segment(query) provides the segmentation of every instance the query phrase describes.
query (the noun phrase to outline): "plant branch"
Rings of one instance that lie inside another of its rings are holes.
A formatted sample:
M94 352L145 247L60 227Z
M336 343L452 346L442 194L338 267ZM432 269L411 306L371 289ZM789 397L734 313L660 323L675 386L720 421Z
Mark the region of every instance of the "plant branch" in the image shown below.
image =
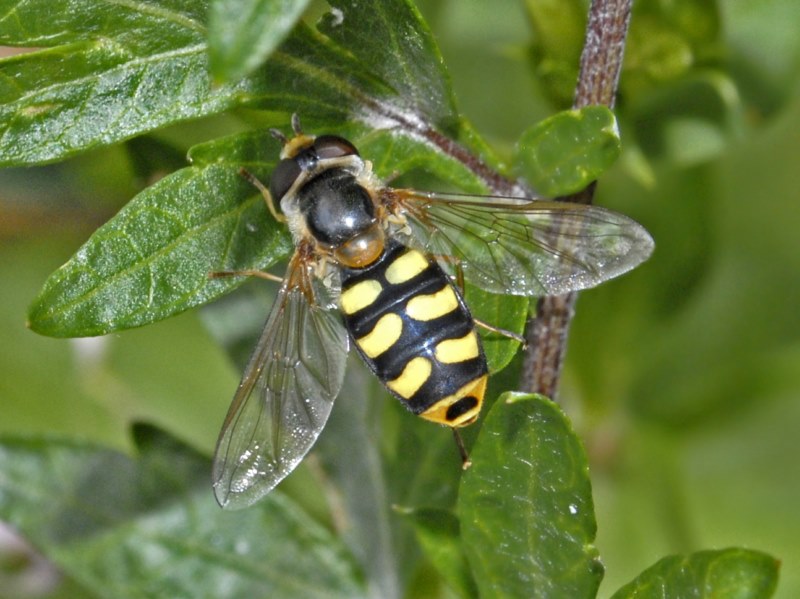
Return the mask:
M577 108L598 104L613 108L621 69L627 32L629 23L632 0L593 0L591 4L580 68L573 106ZM537 392L555 399L566 349L569 327L573 316L577 292L557 296L547 296L539 299L536 315L528 324L527 336L528 344L521 383L521 389ZM592 203L596 182L581 192L561 199L588 204Z

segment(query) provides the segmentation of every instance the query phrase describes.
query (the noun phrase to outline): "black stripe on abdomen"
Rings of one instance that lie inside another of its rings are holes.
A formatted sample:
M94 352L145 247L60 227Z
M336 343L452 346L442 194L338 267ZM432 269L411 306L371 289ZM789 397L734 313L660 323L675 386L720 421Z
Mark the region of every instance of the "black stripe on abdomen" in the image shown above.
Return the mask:
M342 269L342 308L346 326L361 356L379 379L415 413L422 413L438 401L455 393L465 385L487 373L487 367L480 341L474 329L474 322L465 303L440 266L414 250L410 250L396 242L390 242L381 258L364 269Z

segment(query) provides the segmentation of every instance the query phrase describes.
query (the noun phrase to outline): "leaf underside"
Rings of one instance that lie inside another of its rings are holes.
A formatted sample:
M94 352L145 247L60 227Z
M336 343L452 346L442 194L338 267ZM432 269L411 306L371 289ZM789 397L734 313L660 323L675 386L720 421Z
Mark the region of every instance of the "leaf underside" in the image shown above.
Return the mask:
M208 461L150 428L137 461L107 450L76 442L0 440L0 517L23 533L63 571L99 596L213 597L365 597L365 592L353 563L340 543L282 494L274 493L257 508L232 514L219 509L208 490Z

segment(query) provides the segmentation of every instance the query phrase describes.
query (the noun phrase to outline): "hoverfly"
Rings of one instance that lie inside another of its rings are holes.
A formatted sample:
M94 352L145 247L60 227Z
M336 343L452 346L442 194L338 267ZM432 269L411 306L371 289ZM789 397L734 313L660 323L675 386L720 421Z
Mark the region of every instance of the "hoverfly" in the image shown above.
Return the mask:
M455 281L456 276L493 293L532 296L553 295L590 287L630 270L650 256L654 242L644 228L629 218L598 207L540 200L463 196L391 188L381 182L351 142L334 135L306 136L294 115L292 139L272 131L284 144L267 189L252 176L244 173L260 189L273 216L287 224L296 247L269 316L222 427L214 458L213 483L216 499L222 507L247 507L269 492L298 465L322 431L344 379L346 357L351 343L382 384L414 414L454 429L473 423L479 415L489 371L474 321Z

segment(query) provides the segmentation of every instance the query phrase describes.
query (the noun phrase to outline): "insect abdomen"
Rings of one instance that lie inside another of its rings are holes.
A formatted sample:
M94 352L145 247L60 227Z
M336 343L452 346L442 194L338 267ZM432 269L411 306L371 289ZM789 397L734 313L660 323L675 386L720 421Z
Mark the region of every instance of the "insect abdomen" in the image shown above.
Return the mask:
M480 339L474 328L474 322L462 298L440 266L420 253L395 242L389 242L382 257L364 269L342 269L342 286L341 305L346 327L362 357L381 382L413 412L429 420L454 427L469 424L477 418L484 395L488 371Z

